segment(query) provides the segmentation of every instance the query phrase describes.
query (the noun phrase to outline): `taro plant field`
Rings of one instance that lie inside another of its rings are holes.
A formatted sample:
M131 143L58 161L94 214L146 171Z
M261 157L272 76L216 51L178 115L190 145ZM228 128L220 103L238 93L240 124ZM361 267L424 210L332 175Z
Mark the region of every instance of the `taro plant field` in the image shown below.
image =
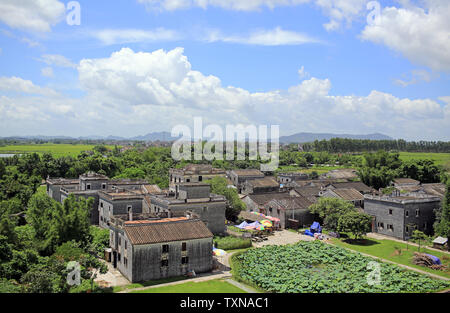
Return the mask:
M450 288L450 281L439 280L411 271L406 270L395 265L379 262L379 273L374 266L375 259L334 246L317 241L281 246L267 246L257 249L251 249L233 256L233 264L236 277L244 282L269 292L280 293L411 293L419 293L434 292Z

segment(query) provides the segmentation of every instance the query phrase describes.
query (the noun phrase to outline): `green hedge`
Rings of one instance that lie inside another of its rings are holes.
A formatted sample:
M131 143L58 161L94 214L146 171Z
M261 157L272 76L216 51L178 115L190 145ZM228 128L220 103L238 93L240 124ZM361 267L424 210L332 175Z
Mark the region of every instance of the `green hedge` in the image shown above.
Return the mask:
M216 248L226 250L242 249L247 248L252 246L252 243L250 238L244 238L229 236L225 236L227 237L215 237L214 239L214 243L216 247Z

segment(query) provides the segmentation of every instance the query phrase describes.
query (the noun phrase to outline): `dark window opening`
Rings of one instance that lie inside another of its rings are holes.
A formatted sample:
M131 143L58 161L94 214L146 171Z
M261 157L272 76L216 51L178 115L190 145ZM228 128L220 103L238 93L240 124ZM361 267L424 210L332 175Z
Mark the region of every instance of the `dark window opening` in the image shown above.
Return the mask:
M188 264L189 260L189 258L187 257L182 257L181 263L184 264Z
M184 241L182 244L182 251L186 251L187 249L187 245Z
M203 178L202 176L199 176L199 182L201 182Z
M168 253L169 251L169 245L165 244L167 245L163 245L162 248L162 253Z
M168 267L169 263L168 265L168 260L162 260L161 263L161 267Z

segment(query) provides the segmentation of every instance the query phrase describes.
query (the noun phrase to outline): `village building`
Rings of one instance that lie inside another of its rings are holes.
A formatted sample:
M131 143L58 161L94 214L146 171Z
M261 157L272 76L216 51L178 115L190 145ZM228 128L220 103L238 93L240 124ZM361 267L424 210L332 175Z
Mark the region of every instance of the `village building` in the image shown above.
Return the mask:
M279 191L280 187L279 183L273 178L271 177L267 177L259 179L248 180L243 183L242 191L242 194L255 194L262 193L275 192Z
M190 183L203 182L207 180L211 179L215 177L226 177L226 171L222 169L214 168L210 165L206 164L190 164L180 169L173 168L169 169L169 186L172 191L175 189L175 185L179 183Z
M264 213L265 211L265 204L274 199L286 199L290 198L290 196L288 192L277 192L273 193L269 193L257 194L246 195L240 199L246 204L247 211L251 212L255 212Z
M158 186L153 185L149 185L147 181L143 180L119 179L121 180L110 180L107 176L92 172L87 173L83 174L77 179L47 178L46 182L47 186L47 194L55 200L61 203L72 194L78 199L81 197L86 199L93 198L94 200L93 207L90 213L90 219L92 224L106 226L105 222L106 216L103 216L103 222L100 218L100 192L104 192L108 193L118 189L123 191L143 194L145 201L145 196L153 193L158 194L162 193Z
M324 186L324 189L355 189L359 192L363 194L368 194L373 193L373 189L362 182L358 181L354 182L332 182Z
M341 180L353 180L358 178L358 175L356 170L352 169L339 169L337 170L333 170L323 174L319 177L326 179Z
M418 230L423 231L426 235L431 235L433 230L433 224L435 220L435 212L440 206L441 198L427 195L416 195L389 196L364 195L364 212L372 216L372 232L378 233L404 240L410 239L414 230Z
M309 208L313 203L306 198L301 196L294 197L279 199L275 199L271 200L264 205L265 210L264 214L273 217L280 219L280 226L282 229L289 228L297 228L305 226L306 227L311 225L314 221L314 215L310 213Z
M308 174L299 172L289 172L287 173L279 173L277 176L277 180L279 183L284 185L285 184L290 183L297 180L308 180L309 177Z
M410 186L416 186L420 185L420 181L415 180L410 178L396 178L391 182L391 186L398 187L398 188Z
M126 218L113 218L111 222L110 239L110 246L112 250L112 263L131 283L181 276L190 272L201 273L208 272L213 269L213 234L201 220L188 217L162 218L154 218L134 220L130 220Z
M322 192L321 191L321 196L327 198L336 198L344 200L352 203L355 207L360 208L364 208L364 195L357 191L356 189L352 188L340 188L336 189L329 189Z
M243 185L246 181L251 180L264 178L266 176L260 170L254 169L242 169L238 170L232 170L228 172L228 176L238 191L238 194L242 192Z
M99 212L99 226L105 228L109 228L111 219L114 216L119 215L123 215L136 214L143 213L143 204L144 194L117 188L115 190L105 191L99 191L99 204L98 208Z
M213 194L210 192L212 187L208 184L200 183L182 183L175 185L175 193L164 195L150 195L150 213L155 214L163 212L173 213L180 212L190 211L198 215L201 220L205 223L212 233L217 234L221 234L225 232L225 220L226 200L224 196Z
M321 194L322 190L322 188L321 187L313 186L308 186L304 187L298 187L294 188L289 191L290 195L296 197L301 196L306 198L311 202L316 203Z

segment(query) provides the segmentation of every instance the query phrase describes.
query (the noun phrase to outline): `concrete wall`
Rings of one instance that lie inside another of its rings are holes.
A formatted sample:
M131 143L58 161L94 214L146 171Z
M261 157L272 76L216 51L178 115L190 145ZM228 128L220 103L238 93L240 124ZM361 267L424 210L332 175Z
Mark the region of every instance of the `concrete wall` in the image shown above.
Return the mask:
M226 206L225 202L213 202L193 203L171 204L169 205L163 201L159 201L156 199L152 198L151 209L151 213L166 212L168 209L172 212L180 212L191 211L199 215L199 217L206 225L213 234L221 234L225 232L225 214Z
M119 215L128 214L128 206L131 206L132 212L135 213L142 213L143 199L131 199L115 200L111 200L103 198L100 198L97 206L99 214L98 217L98 222L101 227L105 228L109 228L107 224L111 217L115 215Z
M365 213L375 217L373 225L373 231L379 233L397 238L403 240L409 239L413 229L409 227L409 232L406 231L406 226L413 224L417 225L417 229L431 235L433 230L432 227L435 219L434 210L439 207L439 202L422 202L404 203L406 204L375 200L365 198L364 209ZM418 218L416 216L416 209L420 210ZM393 226L394 230L388 229L388 224ZM379 224L383 222L383 226ZM406 211L408 211L408 217L407 215Z
M172 242L144 245L131 246L127 240L127 250L125 250L124 245L126 238L123 236L122 244L119 249L121 256L121 261L117 263L119 271L132 282L146 281L178 276L185 275L188 271L193 270L197 273L208 272L212 270L213 264L213 259L212 252L213 242L212 238ZM169 251L166 255L162 253L162 246L165 244L169 245ZM167 259L169 264L168 267L162 267L161 264L162 259ZM181 260L184 255L188 257L188 264L182 264ZM186 251L182 252L182 243L186 241ZM124 256L128 261L128 266L124 266Z
M179 185L177 186L178 192L178 196L177 198L182 200L186 199L190 199L209 198L210 196L210 191L211 189L209 185L201 186L187 186Z
M94 180L84 179L80 179L80 189L83 191L88 190L87 187L87 185L91 184L89 185L91 186L89 190L103 190L107 189L108 181L109 180ZM105 184L105 187L103 187L103 184Z

